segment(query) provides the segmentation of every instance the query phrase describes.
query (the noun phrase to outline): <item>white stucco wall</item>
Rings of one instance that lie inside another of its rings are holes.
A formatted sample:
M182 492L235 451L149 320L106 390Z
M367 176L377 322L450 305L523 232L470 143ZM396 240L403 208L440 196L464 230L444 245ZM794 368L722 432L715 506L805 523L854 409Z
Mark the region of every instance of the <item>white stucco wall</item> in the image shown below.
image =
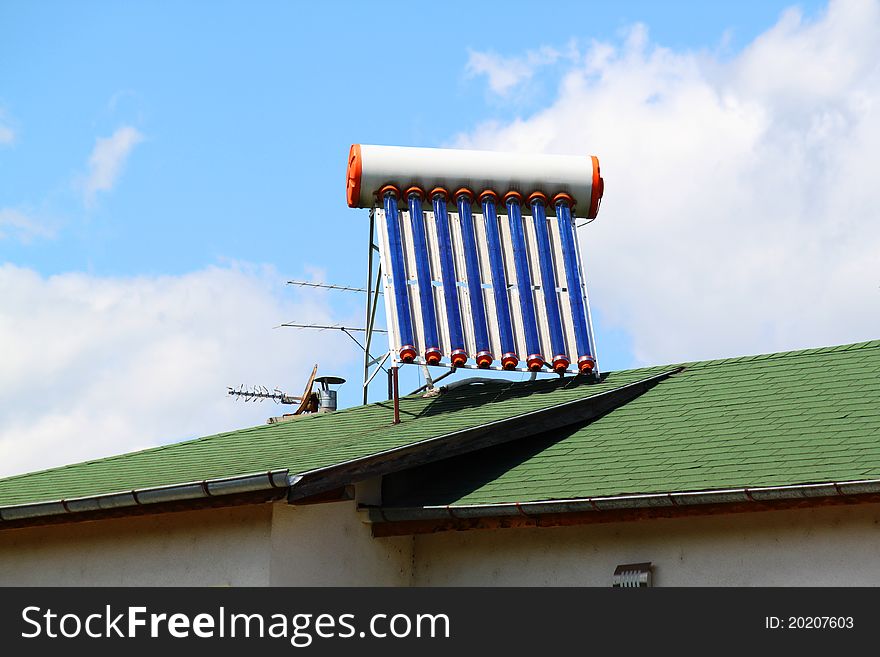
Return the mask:
M270 557L267 547L270 541L272 505L249 506L162 514L0 531L0 585L106 585L209 586L268 585Z
M649 561L654 564L654 586L859 585L880 586L880 504L866 505L752 513L554 528L481 530L420 535L415 538L414 585L569 585L610 586L616 565Z
M582 585L609 586L617 564L652 561L656 586L739 585L880 585L880 504L536 529L478 530L375 539L352 501L291 508L284 501L266 504L0 531L0 585L482 585Z
M290 506L282 502L274 505L271 553L271 585L304 585L359 586L367 585L404 586L411 584L413 537L372 538L370 526L365 524L353 501L316 505Z
M374 539L353 501L307 506L293 507L282 501L274 503L27 528L0 531L0 585L154 585L158 586L373 585L405 586L411 583L413 537Z

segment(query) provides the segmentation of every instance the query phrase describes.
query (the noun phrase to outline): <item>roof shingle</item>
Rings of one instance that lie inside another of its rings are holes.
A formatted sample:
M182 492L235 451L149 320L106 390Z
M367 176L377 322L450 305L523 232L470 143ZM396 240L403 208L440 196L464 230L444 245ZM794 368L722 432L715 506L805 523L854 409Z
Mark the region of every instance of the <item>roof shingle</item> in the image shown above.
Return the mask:
M389 480L390 503L404 506L522 502L612 495L798 484L880 477L880 340L818 349L689 363L683 372L662 382L648 392L587 425L517 441L417 468L419 486L394 499L394 474ZM0 480L0 506L64 499L283 469L301 473L615 389L667 370L666 366L611 372L599 384L587 384L576 378L464 386L435 398L405 397L401 399L401 424L393 427L391 404L386 402L225 433L189 441Z
M284 469L296 474L336 464L460 430L612 390L661 372L664 368L646 368L609 374L601 383L588 384L579 378L544 380L531 383L512 383L501 380L496 384L473 385L454 389L438 397L407 396L400 399L400 425L392 425L393 410L390 401L342 410L331 414L305 415L284 423L253 427L145 450L12 477L0 480L0 506L15 505L96 495Z
M683 372L666 380L634 400L586 426L497 447L446 462L427 465L407 475L420 484L394 497L400 486L389 480L387 506L412 506L512 503L619 495L785 485L880 478L880 340L858 344L687 364Z

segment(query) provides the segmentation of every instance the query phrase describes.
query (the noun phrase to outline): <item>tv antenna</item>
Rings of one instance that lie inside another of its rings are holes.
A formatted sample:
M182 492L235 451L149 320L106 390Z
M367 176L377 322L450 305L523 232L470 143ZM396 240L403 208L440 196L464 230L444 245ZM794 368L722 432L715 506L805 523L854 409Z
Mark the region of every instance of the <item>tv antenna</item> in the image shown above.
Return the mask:
M363 327L352 327L339 324L322 324L291 321L278 326L306 330L337 330L348 336L364 352L362 403L367 404L369 386L380 370L387 373L389 390L391 389L391 372L384 365L392 353L388 350L378 356L373 356L371 350L374 334L386 334L388 330L375 327L376 315L379 297L382 293L381 279L382 273L380 260L374 256L379 251L376 239L374 214L371 210L369 239L367 284L366 288L293 279L287 281L288 285L299 287L366 294L365 305L365 322ZM424 368L427 381L432 381L426 367ZM354 334L363 334L363 342L357 338Z
M301 414L314 413L319 410L319 396L313 390L319 365L315 364L308 379L302 395L298 396L293 396L286 393L277 388L270 390L264 386L247 387L243 385L237 388L227 387L227 394L235 399L239 399L246 402L261 402L267 399L279 404L292 405L298 405L293 413L285 414L279 417L269 418L268 423L277 423Z

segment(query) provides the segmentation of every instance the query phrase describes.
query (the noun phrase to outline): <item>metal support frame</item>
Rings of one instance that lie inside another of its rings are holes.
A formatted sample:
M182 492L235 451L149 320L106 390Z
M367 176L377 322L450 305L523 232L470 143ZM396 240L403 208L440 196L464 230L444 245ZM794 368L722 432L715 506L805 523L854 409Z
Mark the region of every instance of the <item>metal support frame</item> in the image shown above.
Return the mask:
M376 312L381 288L382 269L380 260L373 255L380 250L376 242L375 217L375 209L371 209L369 215L368 256L368 264L365 311L365 332L363 384L363 404L368 404L369 385L378 371L382 369L391 352L387 351L376 357L372 357L370 351L375 325ZM371 375L370 367L374 365L377 366Z
M391 374L391 378L393 401L393 424L396 425L400 423L399 387L398 374L398 366L392 366L390 370Z
M426 383L410 393L411 395L420 393L426 390L434 387L436 383L445 378L453 374L457 371L454 366L446 372L435 378L431 379Z

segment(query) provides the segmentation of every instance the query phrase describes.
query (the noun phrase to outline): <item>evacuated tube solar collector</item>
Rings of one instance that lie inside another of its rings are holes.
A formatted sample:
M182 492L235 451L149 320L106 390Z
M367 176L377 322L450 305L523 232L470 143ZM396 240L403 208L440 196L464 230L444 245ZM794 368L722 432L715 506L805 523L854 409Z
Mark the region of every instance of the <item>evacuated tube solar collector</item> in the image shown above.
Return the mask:
M604 190L597 157L512 154L480 151L352 145L347 172L347 200L350 207L369 208L376 211L390 341L393 359L407 363L501 369L538 371L546 367L557 373L598 374L593 333L584 275L579 256L575 218L595 219Z

